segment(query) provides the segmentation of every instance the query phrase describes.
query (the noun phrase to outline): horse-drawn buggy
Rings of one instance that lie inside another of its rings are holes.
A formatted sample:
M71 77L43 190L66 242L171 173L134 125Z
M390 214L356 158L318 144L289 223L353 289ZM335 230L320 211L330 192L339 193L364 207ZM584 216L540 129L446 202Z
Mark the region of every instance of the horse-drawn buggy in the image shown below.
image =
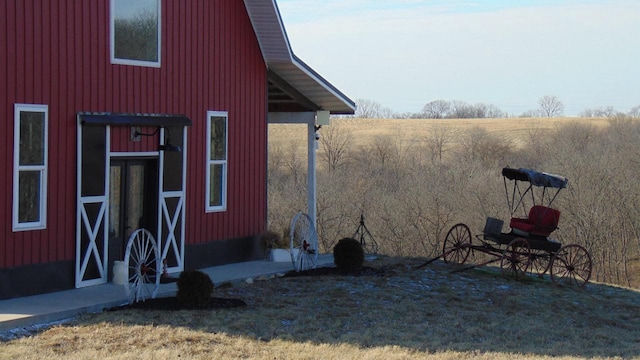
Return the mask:
M444 243L442 257L445 262L462 264L466 262L472 253L477 252L489 255L487 260L468 268L499 262L502 274L518 278L530 275L542 277L548 272L554 284L563 285L584 286L590 279L592 267L591 257L584 247L577 244L563 245L549 237L558 227L561 212L551 207L554 201L562 189L566 188L568 181L565 177L523 168L517 169L507 167L502 170L505 192L510 213L509 227L511 231L503 232L504 221L491 217L487 218L483 232L475 236L476 242L472 241L471 231L466 224L460 223L453 226L447 234Z

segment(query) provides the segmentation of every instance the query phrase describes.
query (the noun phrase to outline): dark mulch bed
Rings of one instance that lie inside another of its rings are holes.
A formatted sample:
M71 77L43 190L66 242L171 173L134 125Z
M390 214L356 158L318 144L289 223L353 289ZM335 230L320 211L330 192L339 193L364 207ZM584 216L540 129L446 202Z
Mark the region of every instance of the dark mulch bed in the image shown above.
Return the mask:
M130 309L157 310L166 311L189 310L203 310L226 309L243 307L247 305L242 299L233 299L212 297L208 305L201 307L187 307L181 304L176 297L165 297L163 298L149 299L145 301L109 309L111 311ZM380 269L364 266L359 269L354 271L345 271L335 267L321 267L298 272L293 270L286 273L284 277L317 276L379 276L384 274L384 269ZM171 282L169 278L165 282Z
M367 276L384 275L384 269L378 269L370 267L364 266L359 269L352 271L345 271L340 269L336 267L322 267L300 271L298 272L294 270L290 271L285 274L285 277L310 276L330 276L334 275L347 276Z
M201 307L188 307L181 304L176 297L166 297L162 298L148 299L145 301L110 309L111 310L137 309L150 310L176 311L177 310L208 310L221 309L236 308L246 306L246 303L240 299L232 299L212 297L208 305Z

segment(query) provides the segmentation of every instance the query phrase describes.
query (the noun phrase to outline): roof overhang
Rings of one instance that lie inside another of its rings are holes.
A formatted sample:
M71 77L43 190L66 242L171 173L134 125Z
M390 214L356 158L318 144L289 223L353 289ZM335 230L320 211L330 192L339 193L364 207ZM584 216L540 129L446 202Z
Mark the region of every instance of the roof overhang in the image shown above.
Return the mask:
M263 57L268 69L269 93L269 112L300 112L324 110L334 114L354 114L356 108L355 103L306 64L293 53L275 0L244 0L245 5L258 41Z

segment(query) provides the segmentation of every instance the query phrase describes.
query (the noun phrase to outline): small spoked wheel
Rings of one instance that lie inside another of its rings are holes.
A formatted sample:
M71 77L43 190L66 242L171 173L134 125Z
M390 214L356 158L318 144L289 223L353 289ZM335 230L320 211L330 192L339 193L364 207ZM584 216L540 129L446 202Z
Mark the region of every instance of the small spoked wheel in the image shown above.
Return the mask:
M570 286L574 285L578 287L584 287L590 278L592 269L592 261L589 252L582 246L575 244L571 244L561 247L552 258L550 268L551 278L554 283L561 286L565 285Z
M127 269L127 280L124 285L126 294L130 303L137 302L156 297L159 288L162 271L162 265L160 259L158 246L152 234L147 229L138 229L130 235L126 248L124 261Z
M471 232L468 226L463 223L460 223L455 225L450 229L445 238L443 248L443 258L446 263L452 263L463 264L469 257L471 250Z
M551 256L548 251L540 250L536 250L531 252L531 260L530 271L533 276L543 277L543 276L549 269Z
M290 249L293 266L296 271L300 271L315 268L317 264L318 252L318 240L314 225L310 217L306 213L298 212L292 220L290 230Z
M531 250L528 241L522 238L517 238L510 242L505 249L501 258L501 267L503 276L519 279L525 276L531 264Z

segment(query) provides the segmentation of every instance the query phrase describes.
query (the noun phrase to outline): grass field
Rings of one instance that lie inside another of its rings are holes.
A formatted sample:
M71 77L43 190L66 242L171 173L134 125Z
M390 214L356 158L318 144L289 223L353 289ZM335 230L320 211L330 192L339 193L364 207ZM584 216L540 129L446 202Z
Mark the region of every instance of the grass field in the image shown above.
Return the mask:
M35 335L0 343L0 359L323 359L587 359L640 358L640 293L633 290L600 284L589 284L585 289L559 288L546 279L533 278L523 281L507 280L491 267L452 273L458 267L438 262L419 269L425 258L382 258L364 264L385 271L382 275L353 276L286 277L216 289L213 296L244 299L248 307L207 311L164 311L124 310L85 315L66 324L53 327Z
M333 119L330 125L319 131L321 135L330 126L334 126L350 134L354 146L370 144L381 137L399 137L407 139L425 139L434 128L445 126L453 131L460 133L475 128L480 128L500 137L506 137L513 140L517 143L523 140L530 132L535 132L540 136L544 136L545 132L556 130L560 126L576 122L590 124L597 127L607 126L610 120L606 118L501 118L497 119L447 119L443 120L427 119ZM306 140L307 132L306 125L292 124L271 124L269 128L269 146L280 146L284 147L296 144L306 150Z

